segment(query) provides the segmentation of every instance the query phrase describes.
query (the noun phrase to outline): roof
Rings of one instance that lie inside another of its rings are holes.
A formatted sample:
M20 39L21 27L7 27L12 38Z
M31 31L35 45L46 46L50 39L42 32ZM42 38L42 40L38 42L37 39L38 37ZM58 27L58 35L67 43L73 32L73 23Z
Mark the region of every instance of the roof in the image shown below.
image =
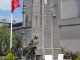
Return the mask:
M11 22L11 18L10 17L0 16L0 23L4 22L6 20L7 23L10 23ZM13 23L17 23L22 22L22 18L13 18Z
M22 22L14 24L11 26L15 27L22 26Z
M18 22L20 23L14 23L13 22L12 27L17 27L22 26L22 22ZM9 29L11 25L12 24L9 24Z

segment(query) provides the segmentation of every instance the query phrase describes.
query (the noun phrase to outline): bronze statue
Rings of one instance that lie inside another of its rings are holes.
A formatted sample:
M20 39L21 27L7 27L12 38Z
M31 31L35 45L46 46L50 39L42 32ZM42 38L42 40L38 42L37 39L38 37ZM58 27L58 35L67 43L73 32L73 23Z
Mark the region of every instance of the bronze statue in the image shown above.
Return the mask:
M27 44L29 45L27 46L23 49L23 54L26 58L27 59L36 60L36 53L38 41L38 36L35 36L33 40L29 42L31 43Z

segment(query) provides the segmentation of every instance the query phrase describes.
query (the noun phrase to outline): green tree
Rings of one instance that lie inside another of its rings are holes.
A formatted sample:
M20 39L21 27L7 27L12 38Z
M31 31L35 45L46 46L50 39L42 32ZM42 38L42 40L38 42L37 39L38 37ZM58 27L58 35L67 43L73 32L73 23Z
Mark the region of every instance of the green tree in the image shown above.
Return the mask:
M6 23L5 21L3 24L2 22L2 25L0 27L0 52L4 52L5 53L9 51L10 49L9 50L10 44L10 29L9 29L7 24ZM12 35L12 45L13 49L15 49L18 42L22 40L22 37L13 32ZM1 53L1 55L2 55L2 54Z

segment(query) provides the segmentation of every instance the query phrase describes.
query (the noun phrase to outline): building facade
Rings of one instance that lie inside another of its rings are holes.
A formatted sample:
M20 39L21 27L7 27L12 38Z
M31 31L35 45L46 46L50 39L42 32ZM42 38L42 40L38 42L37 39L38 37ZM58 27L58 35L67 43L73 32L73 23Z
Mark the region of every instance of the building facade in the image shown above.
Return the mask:
M67 51L80 52L80 47L79 49L80 43L80 31L79 33L80 29L80 11L79 13L80 9L80 1L78 0L45 0L45 4L43 0L24 0L23 5L24 3L23 8L23 20L22 27L26 29L18 29L14 31L19 33L22 32L23 32L22 35L23 33L22 37L23 35L23 46L28 46L26 45L30 43L29 42L33 39L35 35L38 35L38 39L39 43L38 44L37 55L42 55L44 59L45 57L45 55L51 55L54 57L52 58L57 58L57 57L60 52L60 46L64 48ZM18 27L19 28L22 26Z
M80 11L79 13L80 9L80 5L79 7L80 3L80 0L47 0L48 4L51 8L53 12L53 16L56 16L57 23L59 27L60 37L60 45L62 48L63 46L65 50L70 51L76 52L80 52L80 42L79 38L80 40L80 35L79 30L80 32Z

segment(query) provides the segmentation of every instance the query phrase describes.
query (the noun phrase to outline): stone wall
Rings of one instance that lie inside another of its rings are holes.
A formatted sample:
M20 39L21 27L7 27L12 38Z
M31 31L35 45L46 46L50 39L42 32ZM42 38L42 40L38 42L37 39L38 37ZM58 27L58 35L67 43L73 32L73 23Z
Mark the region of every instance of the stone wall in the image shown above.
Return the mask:
M25 19L25 24L28 28L29 27L31 26L32 18L32 14L33 4L33 0L24 0L25 10L25 16L26 14Z
M74 25L76 26L72 25L74 26L65 26L60 28L60 41L62 48L63 46L65 50L70 51L76 52L79 51L80 53L80 25Z
M80 0L61 0L61 19L74 18L80 17Z
M58 0L58 3L57 8L58 6L57 12L57 16L59 17L55 18L59 21L57 21L58 23L59 28L60 26L60 46L64 47L66 49L64 50L71 51L75 52L80 50L79 44L80 45L78 42L80 42L79 40L80 38L79 39L79 34L80 28L79 30L80 22L80 11L79 13L80 9L80 5L79 7L80 3L80 0Z

